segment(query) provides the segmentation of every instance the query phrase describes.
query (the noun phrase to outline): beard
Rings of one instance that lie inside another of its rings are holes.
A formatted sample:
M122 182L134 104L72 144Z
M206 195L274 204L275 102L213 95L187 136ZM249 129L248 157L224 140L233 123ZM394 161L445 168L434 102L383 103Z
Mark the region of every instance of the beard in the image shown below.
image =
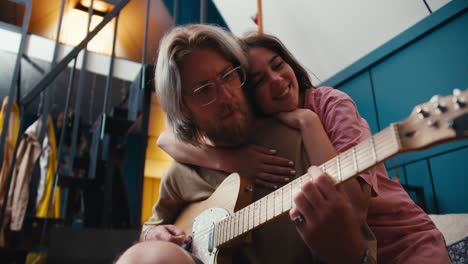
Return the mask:
M247 104L241 105L230 103L226 103L220 107L220 109L216 116L218 117L216 121L210 125L206 126L202 129L207 137L212 141L215 146L224 147L235 147L243 144L247 142L250 136L252 121L252 114L248 105ZM236 116L225 118L223 117L230 113Z

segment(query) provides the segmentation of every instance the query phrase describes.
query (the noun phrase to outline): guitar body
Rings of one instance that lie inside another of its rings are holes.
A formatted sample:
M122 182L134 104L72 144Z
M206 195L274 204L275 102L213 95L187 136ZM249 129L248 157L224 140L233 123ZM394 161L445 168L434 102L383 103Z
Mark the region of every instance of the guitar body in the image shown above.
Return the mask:
M218 187L208 199L190 205L183 209L174 224L183 230L188 234L192 234L192 254L204 263L225 263L230 261L230 257L228 249L220 253L218 248L209 249L208 247L210 236L210 229L216 221L218 222L251 203L253 195L252 188L252 183L248 180L241 177L235 172L226 178ZM238 239L237 241L242 241L242 239ZM233 247L236 241L234 240Z

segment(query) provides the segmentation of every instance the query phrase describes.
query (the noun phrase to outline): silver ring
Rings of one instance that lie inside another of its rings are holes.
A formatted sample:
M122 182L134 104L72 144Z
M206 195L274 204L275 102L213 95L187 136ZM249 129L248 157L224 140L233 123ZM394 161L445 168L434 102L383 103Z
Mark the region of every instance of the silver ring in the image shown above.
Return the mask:
M293 222L297 225L305 221L304 217L300 214L299 214L294 217Z

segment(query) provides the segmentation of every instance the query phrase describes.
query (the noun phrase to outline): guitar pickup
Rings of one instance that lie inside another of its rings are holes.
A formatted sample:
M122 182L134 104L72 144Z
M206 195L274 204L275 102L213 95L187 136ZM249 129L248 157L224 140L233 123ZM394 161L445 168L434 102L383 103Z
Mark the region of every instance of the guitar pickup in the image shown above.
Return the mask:
M209 254L213 253L214 249L213 243L214 241L214 232L215 224L213 223L210 228L208 238L208 251L211 253Z

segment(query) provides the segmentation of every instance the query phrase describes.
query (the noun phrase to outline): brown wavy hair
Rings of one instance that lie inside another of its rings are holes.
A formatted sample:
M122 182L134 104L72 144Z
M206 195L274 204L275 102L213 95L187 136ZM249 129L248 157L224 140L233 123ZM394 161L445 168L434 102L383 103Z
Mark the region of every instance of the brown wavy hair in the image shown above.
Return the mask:
M256 33L256 32L250 33L241 39L247 51L249 48L258 47L262 47L270 50L279 55L284 61L290 65L295 73L299 86L301 92L309 88L314 88L310 79L309 75L307 71L296 59L291 53L278 38L272 35Z

